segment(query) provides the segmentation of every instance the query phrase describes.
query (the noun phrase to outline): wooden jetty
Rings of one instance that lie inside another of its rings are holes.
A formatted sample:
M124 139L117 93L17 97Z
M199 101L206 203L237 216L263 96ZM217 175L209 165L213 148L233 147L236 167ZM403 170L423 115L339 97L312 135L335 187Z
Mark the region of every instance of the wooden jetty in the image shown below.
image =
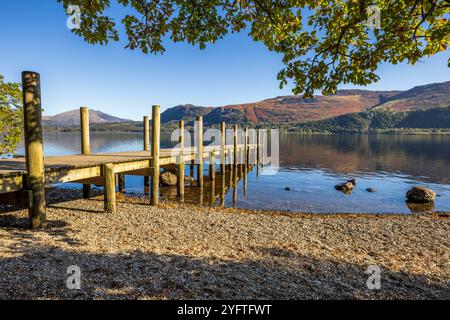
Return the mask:
M238 144L238 127L234 126L233 144L227 144L225 137L226 124L221 122L221 140L219 145L205 146L201 143L193 147L184 147L184 122L180 122L180 148L160 148L160 108L157 104L152 107L151 144L150 139L149 118L144 116L143 143L143 151L91 154L89 132L89 111L87 107L80 107L81 153L77 155L56 156L44 157L43 150L40 80L39 73L24 71L22 75L24 114L24 126L25 158L0 159L0 194L10 193L24 199L29 209L30 228L39 228L45 223L46 215L45 189L48 185L71 182L83 184L83 197L89 197L91 184L104 185L104 194L105 212L115 213L116 209L116 185L118 181L119 191L123 191L125 175L139 175L151 180L150 205L158 205L160 168L174 168L178 171L177 194L180 198L184 197L184 173L185 163L191 163L191 176L193 172L193 165L197 165L197 182L196 187L203 188L203 170L204 158L209 162L209 178L214 182L217 159L220 164L220 172L223 177L226 173L226 164L231 178L234 171L236 178L237 170L246 170L253 158L259 162L261 149L259 130L257 143L250 143L247 129L245 129L244 143ZM203 141L203 126L202 117L198 117L195 138L199 142ZM239 156L244 161L237 161ZM256 156L250 158L251 153Z

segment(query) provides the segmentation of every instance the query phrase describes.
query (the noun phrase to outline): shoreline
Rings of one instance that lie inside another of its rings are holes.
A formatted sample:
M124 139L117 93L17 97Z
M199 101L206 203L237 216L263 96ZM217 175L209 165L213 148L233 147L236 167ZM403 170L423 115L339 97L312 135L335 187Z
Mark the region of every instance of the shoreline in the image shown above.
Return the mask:
M104 214L102 197L95 197L89 200L77 199L82 194L71 189L69 199L61 200L65 192L58 190L51 193L47 215L48 223L43 229L32 231L24 229L27 211L11 209L0 214L0 298L24 299L276 299L450 299L450 246L448 242L450 223L449 218L427 215L342 215L284 214L251 210L207 208L165 202L157 208L141 203L129 203L119 199L117 214ZM69 290L64 286L67 278L66 267L77 264L81 271L81 290ZM366 270L369 265L378 265L381 269L381 290L369 290L366 285L367 277Z

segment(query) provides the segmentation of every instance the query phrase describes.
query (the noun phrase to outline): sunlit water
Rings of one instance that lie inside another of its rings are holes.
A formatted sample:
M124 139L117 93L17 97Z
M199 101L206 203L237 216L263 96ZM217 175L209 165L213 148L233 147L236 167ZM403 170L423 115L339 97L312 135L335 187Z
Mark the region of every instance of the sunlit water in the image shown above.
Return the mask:
M438 195L435 204L435 211L450 211L450 136L401 136L381 135L377 136L359 135L318 135L280 134L280 168L274 175L267 175L271 170L267 166L257 179L255 169L247 175L247 194L243 193L243 180L239 180L235 205L239 208L318 212L411 213L410 209L405 202L405 194L412 185L430 186ZM93 153L142 150L142 135L133 133L91 133L91 147ZM80 149L79 133L47 133L44 139L45 155L78 154ZM142 194L144 190L142 177L126 176L126 192ZM354 191L349 196L337 191L333 187L349 178L356 178L358 183ZM233 192L231 188L226 194L225 206L233 206ZM173 145L163 133L162 148ZM370 193L365 190L370 187L375 188L376 193ZM76 184L65 184L69 187L80 187ZM187 195L197 193L186 190ZM287 186L291 191L284 190ZM18 153L24 152L19 148Z

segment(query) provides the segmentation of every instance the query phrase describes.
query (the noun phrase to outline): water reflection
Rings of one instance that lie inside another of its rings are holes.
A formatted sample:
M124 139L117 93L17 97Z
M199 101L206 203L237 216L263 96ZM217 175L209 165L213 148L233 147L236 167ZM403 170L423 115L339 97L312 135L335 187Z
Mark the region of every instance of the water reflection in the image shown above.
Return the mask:
M190 203L201 203L206 206L235 206L240 208L313 212L392 212L397 213L426 212L430 210L450 211L450 136L410 135L405 136L389 135L370 136L366 135L318 135L280 134L280 171L274 175L263 175L267 168L259 167L226 167L225 175L221 174L217 163L216 168L217 174L213 185L207 174L208 162L205 163L205 177L203 189L196 187L186 187L184 201ZM91 133L92 152L96 153L142 149L142 133ZM44 148L46 155L75 154L80 151L80 139L78 133L52 133L44 135ZM428 207L405 204L405 193L413 185L423 185L432 188L438 195L433 207ZM144 177L127 176L125 189L127 193L148 193L148 180L144 182ZM334 186L354 177L358 182L356 188L349 196L335 190ZM161 187L161 196L178 201L176 188ZM197 177L196 167L186 163L185 176ZM168 147L178 143L170 141L170 134L162 134L162 147ZM375 188L377 192L371 193L367 192L366 188ZM256 160L256 155L252 154L252 160Z

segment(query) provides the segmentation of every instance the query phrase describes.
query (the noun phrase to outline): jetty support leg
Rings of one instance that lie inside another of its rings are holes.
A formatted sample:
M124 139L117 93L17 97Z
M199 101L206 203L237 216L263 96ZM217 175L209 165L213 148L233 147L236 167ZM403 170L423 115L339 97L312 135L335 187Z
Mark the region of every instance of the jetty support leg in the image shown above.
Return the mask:
M180 149L181 149L177 159L178 167L177 191L178 198L179 196L181 200L184 198L184 187L185 182L184 181L185 173L184 152L184 122L182 119L179 123L180 134L179 139Z
M196 131L197 137L197 159L198 167L197 174L198 186L202 188L203 188L203 121L202 116L198 116L197 119L197 133Z
M104 197L105 211L109 213L115 213L116 211L116 200L115 187L116 189L115 179L114 166L111 164L105 164L104 166L103 164L104 178L105 182L104 183Z
M159 204L159 186L160 164L160 105L152 105L152 140L151 151L153 167L152 178L151 198L150 201L151 205L155 206Z
M42 126L41 94L40 83L40 75L35 72L23 71L22 75L24 126L25 149L26 155L27 179L27 188L31 190L32 196L31 206L29 210L30 227L33 229L43 226L46 220L45 180L44 171L43 143Z
M91 154L90 143L89 117L89 111L88 107L81 107L80 110L80 120L81 142L81 152L83 155L87 155ZM91 189L91 184L83 184L83 198L85 198L86 199L90 197Z

